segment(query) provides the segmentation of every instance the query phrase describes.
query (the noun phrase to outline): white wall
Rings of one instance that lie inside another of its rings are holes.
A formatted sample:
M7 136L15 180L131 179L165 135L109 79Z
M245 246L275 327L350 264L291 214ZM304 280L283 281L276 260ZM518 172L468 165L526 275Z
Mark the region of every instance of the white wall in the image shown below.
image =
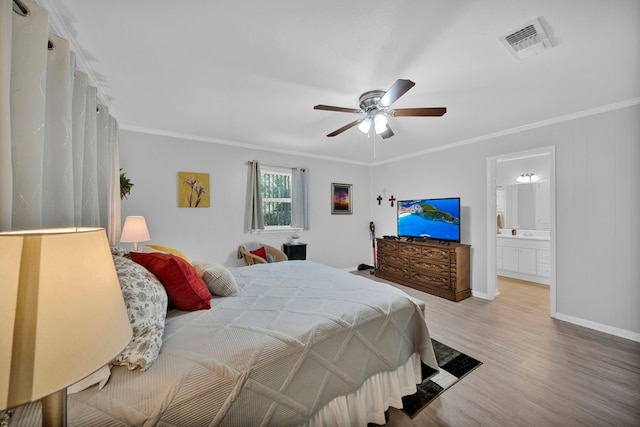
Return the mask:
M291 167L297 166L309 168L310 177L310 230L302 232L301 241L307 244L307 259L327 264L339 268L350 268L362 263L371 263L371 241L369 237L370 205L368 198L370 191L370 167L236 147L231 146L121 130L120 135L120 165L134 183L132 194L122 202L122 219L129 215L145 215L153 243L174 247L182 251L192 260L207 260L230 266L244 264L235 257L239 243L255 240L279 247L288 239L290 233L266 233L257 235L244 232L244 222L248 169L247 161L254 160L267 164ZM177 208L177 175L179 171L201 172L210 173L211 208ZM330 215L331 182L353 184L353 215ZM118 243L124 247L131 244Z
M549 146L556 146L557 274L557 317L640 341L640 174L640 105L629 107L514 133L386 164L369 167L126 131L122 131L120 145L121 164L135 185L132 195L122 203L123 215L145 215L154 243L177 247L193 259L205 259L228 265L241 265L234 255L238 244L252 239L278 246L287 240L288 234L251 235L243 232L248 160L255 159L268 164L309 167L311 176L311 230L303 233L301 241L308 243L308 259L340 268L350 268L362 263L372 263L368 226L371 219L376 223L376 235L396 234L396 208L391 208L387 198L405 199L461 196L461 242L471 244L472 289L479 294L487 294L486 273L486 158ZM177 171L210 172L212 191L212 208L195 209L177 208L176 193ZM330 182L352 183L354 192L354 215L330 215ZM375 199L379 195L385 198L380 206Z
M480 294L487 293L486 274L486 159L493 156L556 145L557 285L557 317L597 329L640 340L640 135L640 105L629 107L514 133L374 167L372 178L372 199L384 189L397 198L461 197L462 243L471 244L472 289ZM379 234L396 234L396 215L387 202L380 206L375 202L371 211Z

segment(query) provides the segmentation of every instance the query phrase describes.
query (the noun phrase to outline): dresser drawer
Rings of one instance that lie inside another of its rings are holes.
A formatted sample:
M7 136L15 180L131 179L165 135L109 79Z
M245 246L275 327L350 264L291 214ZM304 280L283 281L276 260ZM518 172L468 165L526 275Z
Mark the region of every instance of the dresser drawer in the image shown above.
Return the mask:
M450 282L449 277L437 276L432 275L428 273L422 273L414 269L412 276L411 274L411 279L420 284L425 284L434 287L449 289L450 287Z
M401 255L408 256L421 256L421 250L422 248L418 246L406 245L401 245L399 248L399 252Z
M409 257L405 256L398 255L397 253L382 253L377 257L381 263L387 263L396 265L400 266L404 266L409 267Z
M378 239L377 244L378 253L379 252L397 252L398 250L398 243L397 241Z
M449 262L450 254L449 250L423 247L422 250L422 258L428 260L438 261L443 262Z
M378 266L378 270L383 273L394 276L409 279L411 276L410 269L406 267L403 267L385 263Z
M411 258L411 267L417 270L422 273L435 275L448 277L451 273L451 268L449 264L435 263L425 260L421 258Z

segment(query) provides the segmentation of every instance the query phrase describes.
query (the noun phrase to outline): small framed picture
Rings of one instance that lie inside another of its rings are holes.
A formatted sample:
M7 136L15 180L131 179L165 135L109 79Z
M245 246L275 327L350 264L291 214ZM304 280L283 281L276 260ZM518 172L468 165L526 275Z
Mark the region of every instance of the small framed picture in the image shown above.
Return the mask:
M331 214L352 214L352 184L332 183L331 186Z
M186 172L178 172L178 207L199 208L206 208L210 207L210 192L209 175L208 173Z

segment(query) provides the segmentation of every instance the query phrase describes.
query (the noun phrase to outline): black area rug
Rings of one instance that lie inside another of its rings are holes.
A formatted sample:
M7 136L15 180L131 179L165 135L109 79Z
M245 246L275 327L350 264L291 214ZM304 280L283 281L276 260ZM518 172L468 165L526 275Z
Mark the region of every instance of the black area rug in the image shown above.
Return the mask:
M440 370L437 374L435 370L423 364L422 365L422 373L423 383L417 386L418 390L415 394L408 396L402 397L403 407L402 411L413 418L436 398L466 375L483 363L452 348L432 339L434 351Z

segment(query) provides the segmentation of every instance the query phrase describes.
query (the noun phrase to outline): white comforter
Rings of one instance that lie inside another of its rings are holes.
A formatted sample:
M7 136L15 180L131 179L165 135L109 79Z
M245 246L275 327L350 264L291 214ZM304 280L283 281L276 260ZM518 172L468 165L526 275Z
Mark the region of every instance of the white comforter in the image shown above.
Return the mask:
M429 335L421 309L403 292L387 285L308 261L290 261L231 269L239 287L239 296L213 299L211 309L191 313L172 311L167 318L162 350L156 363L146 372L130 371L122 367L114 368L108 384L100 391L89 389L69 397L69 425L210 426L300 425L306 422L335 397L352 393L374 374L395 370L417 352L426 364L437 369Z

